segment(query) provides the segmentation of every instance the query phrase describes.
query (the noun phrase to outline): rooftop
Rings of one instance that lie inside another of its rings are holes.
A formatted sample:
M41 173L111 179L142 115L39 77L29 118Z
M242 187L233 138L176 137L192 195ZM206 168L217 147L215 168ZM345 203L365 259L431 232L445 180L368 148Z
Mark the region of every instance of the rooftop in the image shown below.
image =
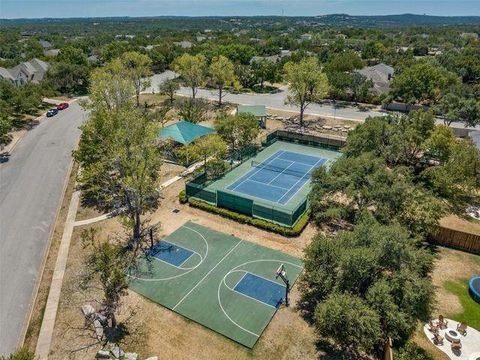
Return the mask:
M263 105L239 105L237 108L237 112L240 113L250 113L256 116L257 117L263 117L267 116L266 107Z
M163 139L171 139L178 143L185 145L189 144L199 138L213 133L216 131L211 128L196 124L186 121L181 121L176 123L160 129L159 133L159 137Z

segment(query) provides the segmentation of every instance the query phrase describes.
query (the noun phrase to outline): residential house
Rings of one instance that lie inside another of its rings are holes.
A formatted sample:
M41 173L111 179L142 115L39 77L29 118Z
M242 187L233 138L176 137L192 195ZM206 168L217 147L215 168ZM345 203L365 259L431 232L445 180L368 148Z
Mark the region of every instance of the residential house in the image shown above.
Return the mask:
M390 84L394 74L394 70L393 67L381 63L373 66L366 67L362 69L354 71L363 75L368 79L372 81L373 85L373 92L379 95L387 93L390 89Z
M4 68L0 68L0 78L4 79L9 81L16 86L22 85L28 82L32 82L37 83L41 81L44 77L48 69L49 65L45 62L41 60L35 58L27 62L22 63L18 65L13 68L8 69Z
M303 41L311 41L313 37L311 34L307 33L300 35L300 40Z
M184 49L189 49L193 47L193 43L189 41L183 41L179 42L174 42L173 44L176 46L180 47Z
M39 42L42 47L44 52L54 48L53 44L52 44L48 41L43 40L39 40Z

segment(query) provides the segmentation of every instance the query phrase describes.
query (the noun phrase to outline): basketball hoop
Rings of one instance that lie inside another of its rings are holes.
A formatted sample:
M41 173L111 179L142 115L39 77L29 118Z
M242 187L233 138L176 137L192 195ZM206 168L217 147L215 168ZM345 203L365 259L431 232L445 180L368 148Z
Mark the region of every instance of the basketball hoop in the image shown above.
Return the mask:
M285 304L288 308L289 305L288 296L290 290L290 286L289 281L287 275L287 273L283 264L281 264L275 273L277 279L279 276L285 284L286 288L285 299Z

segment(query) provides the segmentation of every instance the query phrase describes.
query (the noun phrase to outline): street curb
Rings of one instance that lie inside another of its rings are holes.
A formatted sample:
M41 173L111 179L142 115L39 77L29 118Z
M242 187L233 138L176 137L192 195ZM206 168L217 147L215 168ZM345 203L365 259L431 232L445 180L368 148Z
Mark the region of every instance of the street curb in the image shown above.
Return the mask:
M36 282L34 290L32 294L32 300L29 306L28 316L26 318L22 327L21 335L19 339L17 344L17 348L22 347L25 341L27 331L32 319L34 307L37 300L39 288L44 274L47 258L51 248L53 236L60 211L63 203L70 178L71 178L74 161L72 157L63 185L62 194L57 205L57 208L53 224L49 234L47 247L43 256L42 262L40 266L39 276ZM77 148L80 140L80 137L74 146L74 150ZM75 98L71 103L78 101Z
M37 279L33 295L32 301L29 305L29 314L25 321L17 347L22 347L24 343L27 331L31 321L33 314L34 306L37 300L39 290L44 273L47 259L52 245L53 234L55 230L59 215L65 196L68 185L71 175L74 163L73 159L70 163L69 168L67 171L67 175L65 178L63 187L62 194L57 205L56 215L49 235L48 244L43 257L42 263L40 267L39 278Z
M26 135L29 132L28 129L25 133L18 137L15 141L11 146L11 147L8 151L8 153L12 153L18 144ZM40 119L43 119L43 121L47 120L46 116L46 112L43 113L34 119L34 120L38 120L40 123ZM76 98L72 100L67 103L71 104L75 102L78 101L78 98ZM9 143L7 146L10 145Z

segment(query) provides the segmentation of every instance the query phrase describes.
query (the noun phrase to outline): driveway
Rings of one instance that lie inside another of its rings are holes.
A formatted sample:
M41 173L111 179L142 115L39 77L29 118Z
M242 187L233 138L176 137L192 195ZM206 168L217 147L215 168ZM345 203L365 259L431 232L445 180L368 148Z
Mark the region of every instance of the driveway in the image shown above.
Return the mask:
M86 114L77 103L72 103L68 109L61 111L55 116L42 121L37 127L27 133L13 151L8 162L0 164L0 355L5 355L13 351L19 342L33 299L34 290L40 275L41 265L46 253L49 237L54 225L57 208L61 200L66 176L71 160L71 153L79 138L80 132L78 128L85 119Z

